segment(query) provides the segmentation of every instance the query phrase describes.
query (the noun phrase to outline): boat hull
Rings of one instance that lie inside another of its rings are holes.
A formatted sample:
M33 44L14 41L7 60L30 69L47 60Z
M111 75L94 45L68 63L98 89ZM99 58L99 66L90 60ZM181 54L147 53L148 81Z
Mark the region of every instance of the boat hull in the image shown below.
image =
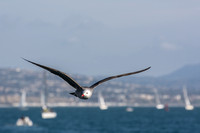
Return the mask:
M159 104L155 106L157 107L155 108L160 109L164 109L164 105L163 104Z
M185 106L185 109L188 110L193 110L194 108L194 106L190 105Z
M42 118L44 119L48 119L55 118L57 115L57 113L53 112L42 112Z

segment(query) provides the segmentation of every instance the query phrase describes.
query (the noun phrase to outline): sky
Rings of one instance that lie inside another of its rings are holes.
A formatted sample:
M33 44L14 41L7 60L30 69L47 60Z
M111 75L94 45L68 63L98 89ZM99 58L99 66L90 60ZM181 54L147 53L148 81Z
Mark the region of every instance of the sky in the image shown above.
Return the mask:
M192 0L169 0L165 1L155 0L150 1L142 0L72 0L28 0L0 0L0 68L16 68L39 70L41 69L29 63L24 61L21 57L28 59L35 62L55 68L67 73L81 74L94 76L101 75L107 75L120 74L126 72L130 72L142 69L151 66L151 70L140 75L143 76L160 76L171 73L185 65L200 63L199 59L200 55L199 48L200 50L200 1Z

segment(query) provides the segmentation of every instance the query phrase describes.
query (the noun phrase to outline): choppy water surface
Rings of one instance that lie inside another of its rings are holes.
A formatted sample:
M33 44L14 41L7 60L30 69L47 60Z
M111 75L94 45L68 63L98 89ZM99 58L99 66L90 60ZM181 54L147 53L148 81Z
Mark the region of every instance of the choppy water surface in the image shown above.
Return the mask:
M53 108L57 113L57 118L45 120L41 118L41 108L30 108L27 110L21 110L17 108L0 108L0 133L90 133L151 133L200 133L200 108L196 108L192 111L187 111L183 108L171 108L167 113L163 110L156 110L156 108L135 108L133 112L126 112L125 108L109 108L108 110L102 111L97 108L73 108L68 107L64 108ZM19 127L15 126L17 119L23 115L31 117L29 118L34 122L34 126L30 127Z

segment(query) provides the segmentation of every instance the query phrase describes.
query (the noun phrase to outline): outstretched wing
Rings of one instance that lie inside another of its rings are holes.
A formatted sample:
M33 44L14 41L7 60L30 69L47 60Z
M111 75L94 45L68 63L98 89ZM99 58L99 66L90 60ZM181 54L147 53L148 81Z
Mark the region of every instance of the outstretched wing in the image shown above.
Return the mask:
M108 77L97 82L91 86L89 87L93 89L94 88L100 84L107 81L112 79L117 78L124 76L126 76L139 73L143 72L151 68L152 67L148 67L148 68L141 70L129 73L127 73L119 75Z
M82 91L82 87L71 78L71 77L64 73L60 71L46 66L38 64L23 58L24 60L28 61L28 62L38 66L49 71L50 72L60 77L70 84L70 85L76 89L81 89Z

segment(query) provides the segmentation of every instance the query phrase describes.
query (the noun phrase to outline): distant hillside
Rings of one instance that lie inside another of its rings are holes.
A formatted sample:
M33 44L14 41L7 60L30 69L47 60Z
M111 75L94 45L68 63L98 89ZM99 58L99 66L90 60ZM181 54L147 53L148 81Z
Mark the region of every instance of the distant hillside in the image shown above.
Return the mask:
M159 81L163 81L161 82L167 84L171 86L171 85L178 86L185 85L193 87L198 88L200 87L200 64L195 64L193 65L188 65L184 66L181 68L167 75L159 77Z
M133 76L125 77L113 80L111 81L118 82L130 83L146 85L151 85L167 87L179 87L185 85L190 86L196 88L200 88L200 64L195 64L193 65L187 65L167 75L158 77L157 78L153 77L147 77ZM0 69L0 84L9 87L13 86L14 87L20 88L23 86L29 86L29 84L35 82L39 80L40 81L42 77L42 74L37 72L31 71L22 70L18 73L17 69ZM89 85L105 77L98 76L96 77L89 77L86 75L74 75L74 78L82 85ZM59 78L49 73L48 72L49 77L53 80L62 80Z
M178 79L189 79L187 80L194 79L200 79L200 64L196 64L194 65L187 65L167 75L162 77L162 78L173 79L177 80Z

